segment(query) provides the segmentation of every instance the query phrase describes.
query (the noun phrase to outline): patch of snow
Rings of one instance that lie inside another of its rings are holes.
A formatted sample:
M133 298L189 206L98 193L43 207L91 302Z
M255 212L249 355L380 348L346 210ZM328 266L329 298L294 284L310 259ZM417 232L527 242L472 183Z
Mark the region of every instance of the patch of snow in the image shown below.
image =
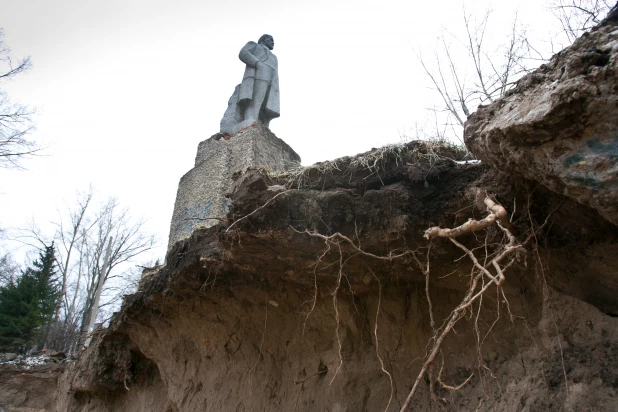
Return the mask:
M4 361L0 360L0 365L14 365L18 368L28 370L35 366L45 365L46 364L58 362L58 359L54 359L47 355L40 355L36 356L28 356L24 357L19 355L16 359L9 361Z

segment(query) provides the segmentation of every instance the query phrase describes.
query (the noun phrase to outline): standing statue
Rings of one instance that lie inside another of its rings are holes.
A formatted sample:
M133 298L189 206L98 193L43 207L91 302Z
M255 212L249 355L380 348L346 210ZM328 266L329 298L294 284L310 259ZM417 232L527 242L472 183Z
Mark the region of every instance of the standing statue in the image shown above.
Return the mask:
M221 132L227 134L233 134L258 120L268 127L271 120L280 116L280 101L277 57L271 51L274 47L274 40L271 35L263 34L257 43L250 41L242 48L239 54L239 59L247 65L244 74L241 84L237 85L232 96L229 100L227 109L221 121Z

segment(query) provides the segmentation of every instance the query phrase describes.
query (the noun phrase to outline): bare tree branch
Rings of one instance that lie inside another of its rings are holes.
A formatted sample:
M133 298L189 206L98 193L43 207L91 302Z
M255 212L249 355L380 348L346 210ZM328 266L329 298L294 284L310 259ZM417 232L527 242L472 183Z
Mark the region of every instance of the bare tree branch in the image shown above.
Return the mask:
M416 56L433 87L439 95L443 105L431 109L436 113L442 113L442 122L436 125L436 132L429 134L443 134L437 131L448 125L449 137L461 140L462 129L466 120L476 109L478 105L494 101L499 98L515 85L518 79L544 60L537 57L538 52L532 57L533 50L528 43L525 29L520 23L516 14L508 30L505 43L492 50L485 40L497 36L490 28L491 10L486 11L480 20L476 20L463 9L463 41L444 28L433 53L435 57L434 62L425 60L420 51L416 51ZM451 131L454 136L450 136Z
M32 118L34 110L27 106L11 103L7 93L0 89L0 167L11 168L22 168L20 161L27 157L35 154L41 150L35 142L26 138L34 129ZM3 33L0 28L0 82L12 80L15 76L28 70L31 66L31 62L30 57L26 57L18 61L14 64L10 56L10 50L5 44L2 39Z
M554 15L559 21L564 32L571 43L573 42L584 33L600 23L612 7L612 2L605 0L551 0L549 8Z

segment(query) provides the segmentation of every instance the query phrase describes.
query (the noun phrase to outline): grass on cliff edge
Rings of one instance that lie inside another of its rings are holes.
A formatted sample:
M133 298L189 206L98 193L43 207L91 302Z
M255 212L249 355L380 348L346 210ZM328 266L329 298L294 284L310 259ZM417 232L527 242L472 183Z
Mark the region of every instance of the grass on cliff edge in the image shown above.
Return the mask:
M285 172L270 172L268 176L290 188L307 188L315 185L315 179L309 175L323 176L337 172L344 175L353 176L356 172L367 171L379 174L380 170L383 170L386 163L392 161L397 165L403 164L432 167L436 163L442 161L451 161L456 163L471 162L478 162L473 155L465 146L455 144L445 140L413 140L413 141L390 144L384 146L352 157L348 156L324 162L319 162L309 166L301 166L299 162L294 164Z

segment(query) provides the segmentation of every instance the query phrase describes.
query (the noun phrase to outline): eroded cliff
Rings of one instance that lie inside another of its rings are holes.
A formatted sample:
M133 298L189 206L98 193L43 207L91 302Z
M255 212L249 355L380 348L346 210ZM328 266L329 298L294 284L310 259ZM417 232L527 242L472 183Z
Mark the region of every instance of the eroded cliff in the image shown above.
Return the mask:
M273 175L264 170L251 170L239 178L232 194L233 208L226 223L198 231L170 251L165 268L145 276L136 295L130 296L110 326L66 373L59 384L58 410L213 411L299 410L347 411L401 409L432 346L437 333L461 301L471 281L472 261L448 239L425 240L423 231L431 226L453 227L488 215L479 193L492 193L508 210L514 235L525 240L548 218L553 223L538 231L539 246L533 240L505 273L507 278L501 289L494 288L462 314L454 329L445 338L431 372L423 374L411 406L423 410L501 410L606 409L613 405L618 378L611 362L617 351L616 319L600 311L615 291L592 285L587 297L567 285L571 275L552 268L552 260L585 259L585 253L611 251L618 230L590 208L521 180L516 186L484 165L457 164L462 154L450 147L414 142L407 145L385 148L286 174ZM502 234L496 227L457 238L478 256L489 259L504 247ZM587 269L586 277L601 282L612 277L605 269L618 266L612 253L605 253L602 266ZM353 242L327 238L339 232ZM425 275L427 258L430 266L428 283ZM601 227L599 231L584 232L587 227ZM578 232L575 240L565 230ZM569 215L578 218L563 225Z

